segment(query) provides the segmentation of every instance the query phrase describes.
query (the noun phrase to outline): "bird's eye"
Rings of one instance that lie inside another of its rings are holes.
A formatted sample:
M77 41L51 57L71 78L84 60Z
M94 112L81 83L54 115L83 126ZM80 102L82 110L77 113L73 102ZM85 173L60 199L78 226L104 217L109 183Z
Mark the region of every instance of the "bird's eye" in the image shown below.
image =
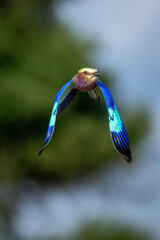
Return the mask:
M89 72L85 71L84 70L84 74L87 74Z

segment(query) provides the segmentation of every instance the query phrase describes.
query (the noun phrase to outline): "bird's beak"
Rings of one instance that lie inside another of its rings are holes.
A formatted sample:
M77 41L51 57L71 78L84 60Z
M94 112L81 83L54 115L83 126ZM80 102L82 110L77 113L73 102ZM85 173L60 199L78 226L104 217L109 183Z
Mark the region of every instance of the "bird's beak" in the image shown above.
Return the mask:
M101 76L102 74L97 71L94 73L93 72L93 76Z

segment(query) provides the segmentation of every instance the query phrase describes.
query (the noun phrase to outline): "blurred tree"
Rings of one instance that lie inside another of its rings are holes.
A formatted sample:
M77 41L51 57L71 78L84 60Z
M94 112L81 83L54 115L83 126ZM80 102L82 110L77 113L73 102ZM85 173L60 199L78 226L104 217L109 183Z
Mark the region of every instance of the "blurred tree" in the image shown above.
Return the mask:
M105 109L98 102L92 108L87 94L77 94L79 95L68 108L58 119L53 140L39 159L36 155L36 151L42 143L46 132L53 102L56 94L63 84L68 81L79 68L90 65L87 59L88 55L92 48L91 44L85 43L81 43L67 28L63 26L57 21L55 12L56 0L28 0L24 1L18 0L0 0L0 7L0 100L0 130L1 134L0 143L0 179L3 180L10 178L16 179L30 177L34 177L61 180L72 177L85 172L115 157L116 153L112 146L108 131L106 137L104 130L108 124L106 120L107 116ZM142 122L135 123L134 116L128 125L128 130L135 129L138 135L134 134L137 141L141 136L141 130ZM105 81L109 78L106 74ZM99 117L104 115L103 120Z
M142 232L137 229L133 228L132 229L128 226L124 226L117 222L118 223L111 224L108 226L103 226L106 224L95 223L91 223L86 225L85 227L78 231L78 233L71 239L78 240L86 240L90 239L95 240L137 240L147 240L151 239L148 233Z
M91 240L89 239L96 240L148 240L153 239L149 233L148 235L148 232L141 231L135 228L130 228L129 226L125 226L125 227L120 223L108 224L110 225L105 226L105 223L99 223L93 222L87 224L76 232L73 236L67 236L60 239L67 240ZM40 240L57 240L60 238L50 237L52 238L46 238Z

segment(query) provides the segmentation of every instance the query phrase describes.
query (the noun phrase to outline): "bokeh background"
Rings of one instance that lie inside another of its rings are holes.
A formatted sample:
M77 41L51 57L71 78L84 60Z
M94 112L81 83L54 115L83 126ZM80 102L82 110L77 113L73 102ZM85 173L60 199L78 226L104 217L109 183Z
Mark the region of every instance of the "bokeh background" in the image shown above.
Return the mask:
M160 239L160 231L159 227L160 217L160 152L159 147L160 139L159 135L160 123L160 69L159 65L160 59L160 2L156 0L136 0L132 1L124 0L80 0L57 1L53 0L0 0L0 148L0 239L11 240L86 240L90 239L97 240L139 240ZM114 97L118 109L129 133L133 158L133 162L130 166L117 154L112 145L109 134L107 113L105 107L104 101L92 103L88 95L80 92L58 119L53 139L39 159L36 155L36 151L42 144L45 136L55 96L58 90L76 73L78 69L85 66L94 67L103 73L102 80L110 89Z

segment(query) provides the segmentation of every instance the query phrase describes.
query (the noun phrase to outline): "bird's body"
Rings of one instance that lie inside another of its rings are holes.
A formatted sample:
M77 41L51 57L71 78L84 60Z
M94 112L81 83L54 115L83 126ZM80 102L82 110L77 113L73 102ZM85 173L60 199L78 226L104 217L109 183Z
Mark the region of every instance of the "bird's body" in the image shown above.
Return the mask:
M129 162L132 160L131 153L129 146L129 140L127 132L121 119L114 103L113 97L108 89L97 77L101 75L96 69L90 68L81 68L78 72L70 81L63 86L56 96L51 116L48 129L44 143L44 144L38 152L39 156L51 139L54 131L55 126L56 118L67 106L72 100L75 96L78 91L88 92L91 98L96 99L101 99L101 92L103 93L108 111L110 132L113 144L116 150L121 153L125 160Z

